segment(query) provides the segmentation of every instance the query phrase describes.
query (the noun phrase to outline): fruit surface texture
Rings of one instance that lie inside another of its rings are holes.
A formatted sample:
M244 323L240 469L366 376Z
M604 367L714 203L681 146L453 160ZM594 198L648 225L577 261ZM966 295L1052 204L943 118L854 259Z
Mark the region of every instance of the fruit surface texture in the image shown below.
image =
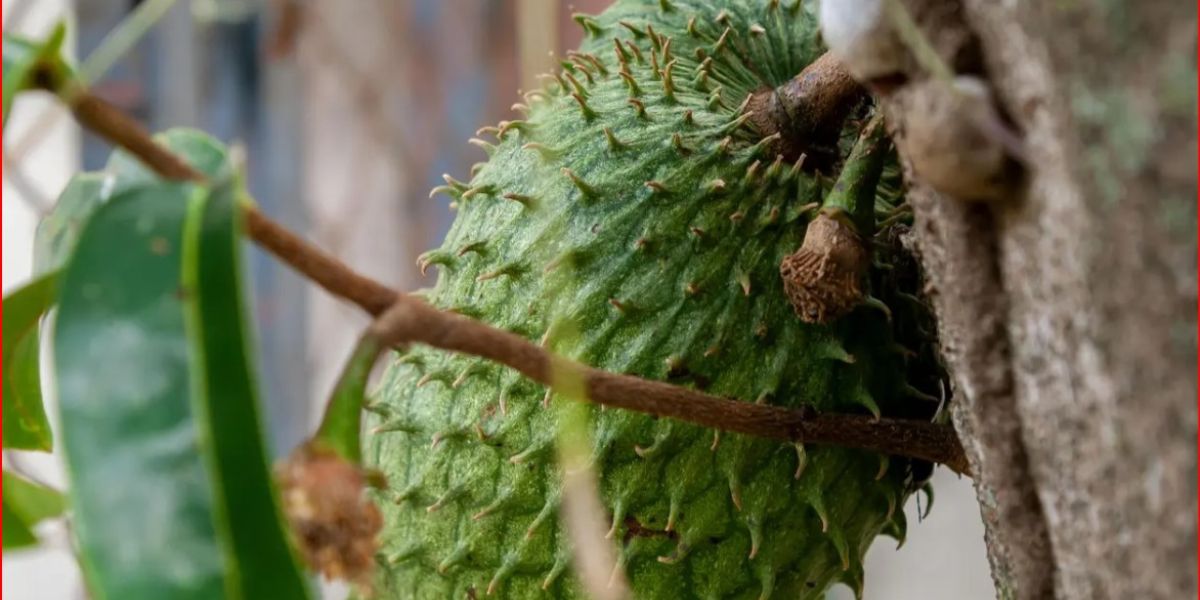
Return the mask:
M451 198L458 215L442 246L421 256L421 269L438 269L438 284L425 295L431 303L535 340L557 353L598 368L676 383L738 400L861 414L896 414L913 401L911 367L896 342L902 313L863 307L825 326L801 322L780 282L780 261L801 246L807 225L833 191L863 124L850 118L832 165L808 166L798 157L777 155L776 140L755 130L742 102L753 92L786 83L823 52L812 2L760 0L619 0L601 15L577 17L586 39L541 88L525 95L522 117L482 130L477 144L490 155L465 182L450 178L438 191ZM818 598L836 581L861 590L863 553L880 532L903 538L907 469L874 453L758 439L618 410L591 408L592 459L621 574L638 598ZM562 398L506 368L473 358L416 346L395 356L368 407L366 462L386 475L389 484L374 495L385 521L375 594L384 598L584 598L571 567L571 542L559 520L560 484L554 444ZM885 176L873 208L888 211L898 195Z

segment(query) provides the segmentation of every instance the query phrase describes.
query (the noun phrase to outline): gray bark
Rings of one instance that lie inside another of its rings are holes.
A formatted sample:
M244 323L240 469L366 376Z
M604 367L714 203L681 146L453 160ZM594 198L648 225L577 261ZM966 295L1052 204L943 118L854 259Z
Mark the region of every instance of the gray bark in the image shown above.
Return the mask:
M1053 574L1050 542L1017 416L1011 360L1012 353L1004 316L1008 309L995 259L997 241L994 218L985 207L966 205L946 199L919 183L910 188L909 198L918 217L915 235L919 241L919 252L929 277L927 288L937 311L944 355L954 371L954 401L951 405L953 420L972 465L977 495L986 529L988 555L999 598L1043 598L1053 595Z
M1196 221L1196 7L1168 0L1133 0L1087 3L963 0L963 15L981 43L986 70L1001 103L1023 133L1030 156L1027 185L998 206L963 205L915 183L910 197L917 215L916 241L927 270L956 387L955 422L971 455L999 596L1019 598L1196 598ZM938 30L925 31L938 47Z

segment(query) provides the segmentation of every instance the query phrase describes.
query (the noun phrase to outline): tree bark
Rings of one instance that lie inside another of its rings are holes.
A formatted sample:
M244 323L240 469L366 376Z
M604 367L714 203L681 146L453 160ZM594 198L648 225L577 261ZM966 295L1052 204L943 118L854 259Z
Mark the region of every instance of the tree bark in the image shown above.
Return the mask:
M1017 412L1011 363L1012 351L1006 326L1007 305L996 260L997 240L994 217L986 207L967 205L945 198L918 182L908 190L917 218L918 251L929 278L928 285L939 319L939 330L944 354L954 372L954 401L951 405L953 421L973 469L976 491L986 530L988 556L999 598L1045 598L1053 595L1053 556L1040 502L1030 468Z
M909 195L918 219L915 235L933 289L946 353L957 383L955 421L972 460L999 596L1019 598L1183 598L1197 595L1196 328L1196 7L1166 0L1129 0L1095 3L962 1L962 15L979 40L986 72L1005 111L1024 134L1029 159L1027 186L1000 206L963 205L916 184ZM938 31L925 31L938 47Z

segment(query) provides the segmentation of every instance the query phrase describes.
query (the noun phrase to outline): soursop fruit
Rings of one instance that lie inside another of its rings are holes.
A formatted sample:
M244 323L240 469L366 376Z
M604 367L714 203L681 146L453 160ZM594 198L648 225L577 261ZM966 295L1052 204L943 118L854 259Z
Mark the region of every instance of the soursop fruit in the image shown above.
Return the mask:
M936 390L938 371L927 342L931 325L915 296L916 280L898 253L894 226L878 233L868 288L891 309L864 306L827 325L808 324L795 315L780 277L780 262L799 248L819 206L848 202L840 173L875 171L865 197L867 220L893 213L902 201L894 159L877 136L859 136L871 107L859 107L847 122L829 164L778 154L777 139L757 131L742 102L750 93L786 83L823 52L812 2L757 0L619 0L601 15L576 15L586 39L541 89L527 93L526 117L481 130L495 141L474 141L490 155L465 182L448 177L444 191L459 213L442 246L421 256L421 267L438 269L438 282L426 297L434 304L519 334L590 366L689 386L734 399L863 414L929 417L927 391ZM795 445L714 431L651 416L592 407L593 458L621 571L638 598L816 598L837 581L861 591L863 554L879 533L904 538L903 502L912 489L912 464L863 451ZM571 571L571 542L558 522L559 477L553 448L561 399L505 367L424 347L396 356L369 408L366 462L386 475L389 485L375 496L385 518L375 594L385 598L571 598L585 595Z

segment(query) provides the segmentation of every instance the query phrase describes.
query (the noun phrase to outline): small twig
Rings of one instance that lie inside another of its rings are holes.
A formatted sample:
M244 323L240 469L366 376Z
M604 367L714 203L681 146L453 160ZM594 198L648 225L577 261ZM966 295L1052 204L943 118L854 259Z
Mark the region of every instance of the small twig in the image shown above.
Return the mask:
M372 326L373 333L391 346L417 341L442 349L479 356L508 366L541 383L553 386L552 375L573 374L586 383L587 399L598 404L681 420L704 426L766 438L870 450L941 463L964 475L969 470L959 441L951 427L915 420L877 419L865 415L819 414L809 408L794 409L725 399L670 384L601 371L558 357L517 335L456 314L437 310L415 297L403 295L356 272L332 256L311 245L248 205L244 207L248 234L252 239L335 295L351 300L365 311L379 317ZM204 182L204 176L157 142L136 121L99 99L82 92L71 95L73 112L83 125L135 155L164 178Z
M373 316L378 316L400 298L400 294L384 285L356 272L336 258L317 248L252 207L246 206L244 210L247 231L254 241L334 295L349 300Z
M271 10L274 14L274 22L272 27L265 37L266 54L272 60L281 60L292 55L295 49L296 42L305 25L306 17L306 8L300 0L271 0Z
M203 183L206 179L202 173L194 169L178 156L154 140L139 122L104 100L85 91L63 94L76 118L82 125L96 133L106 140L136 156L149 167L164 178L172 180L189 180Z
M77 76L86 86L94 83L115 64L133 49L179 0L147 0L138 4L116 27L109 31L87 58L80 65Z

